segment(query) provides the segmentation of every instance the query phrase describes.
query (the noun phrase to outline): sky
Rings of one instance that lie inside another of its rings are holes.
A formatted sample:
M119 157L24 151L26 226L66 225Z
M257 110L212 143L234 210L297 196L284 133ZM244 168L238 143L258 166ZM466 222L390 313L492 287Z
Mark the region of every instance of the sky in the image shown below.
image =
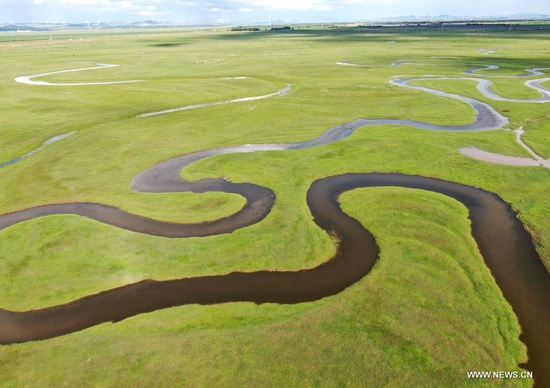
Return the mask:
M505 15L524 13L550 14L550 0L359 0L209 0L205 1L185 0L0 0L0 23L25 22L47 23L102 22L118 21L131 22L149 20L195 24L214 23L237 24L281 20L287 22L357 21L408 15L425 16L451 15L462 16Z

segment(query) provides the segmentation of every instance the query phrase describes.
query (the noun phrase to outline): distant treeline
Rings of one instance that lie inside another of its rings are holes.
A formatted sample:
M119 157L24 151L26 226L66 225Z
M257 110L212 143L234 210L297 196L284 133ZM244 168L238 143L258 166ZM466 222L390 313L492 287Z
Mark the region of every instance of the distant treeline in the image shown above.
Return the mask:
M255 27L248 27L238 26L240 27L235 27L231 28L231 31L259 31L262 29ZM283 26L285 27L273 27L268 30L269 31L279 31L288 32L294 30L294 28L287 26Z
M516 23L490 23L492 22L482 23L477 22L473 23L466 23L467 26L485 26L504 27L509 27L510 25L514 26L518 26L520 24Z
M240 27L235 27L231 28L231 31L260 31L260 28L254 27L244 27L238 26Z
M488 30L507 30L521 32L532 32L538 30L550 30L550 24L546 23L518 22L519 21L509 22L497 22L497 23L489 21L483 22L472 22L434 21L432 22L409 22L391 23L364 25L357 25L356 28L361 29L375 29L400 28L423 29L451 29ZM344 28L341 26L330 26L327 28Z
M294 29L288 26L284 26L286 27L273 27L269 30L272 31L290 31Z

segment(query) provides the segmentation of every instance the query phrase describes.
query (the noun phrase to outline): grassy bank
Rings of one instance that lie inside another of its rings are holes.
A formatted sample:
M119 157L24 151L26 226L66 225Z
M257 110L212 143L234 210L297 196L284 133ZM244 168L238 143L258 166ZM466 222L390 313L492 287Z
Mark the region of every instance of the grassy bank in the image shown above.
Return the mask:
M502 66L495 74L518 74L531 67L544 67L548 57L545 36L478 34L465 38L460 34L318 31L285 34L164 32L155 33L59 35L56 40L17 40L0 42L0 122L0 163L29 151L53 136L75 130L79 132L16 164L0 169L0 214L52 202L91 201L117 206L135 213L169 221L196 222L227 216L244 206L243 198L224 194L144 194L130 191L131 177L161 160L199 150L243 144L293 142L314 139L328 128L363 117L407 119L452 125L472 122L474 111L462 102L389 85L390 76L434 74L454 76L480 62ZM344 210L361 221L376 236L382 253L373 272L341 294L316 302L289 306L236 303L214 306L184 306L143 315L51 340L0 347L0 372L5 386L41 385L118 386L178 385L197 386L404 386L483 386L484 382L466 380L466 370L513 370L527 358L516 319L484 264L470 235L466 210L453 201L430 193L382 188L349 192L341 200ZM264 269L295 270L320 264L334 255L334 243L313 222L304 198L314 179L347 172L397 172L442 178L494 191L514 206L534 237L541 259L550 268L549 172L542 168L501 166L466 158L456 148L472 146L507 155L527 156L511 131L452 133L424 131L402 126L379 125L362 128L341 142L306 150L225 155L204 160L181 171L188 180L216 177L268 186L277 193L276 206L263 222L230 234L206 238L166 239L132 233L74 216L52 216L26 222L0 232L0 307L17 310L42 308L146 278L162 279ZM512 128L525 125L525 141L544 156L549 144L544 132L548 105L495 102L480 95L472 81L431 81L418 84L483 100L510 118ZM90 62L115 63L120 67L47 76L48 82L88 82L139 79L141 83L91 86L33 86L14 83L14 77L87 66ZM189 105L272 93L292 83L289 95L142 118L137 114ZM497 79L494 90L508 97L532 97L521 80ZM422 65L390 66L394 61L410 57ZM338 66L337 61L361 62L362 67ZM509 386L528 386L531 381L509 380ZM499 48L487 56L479 48ZM251 79L219 80L242 75Z

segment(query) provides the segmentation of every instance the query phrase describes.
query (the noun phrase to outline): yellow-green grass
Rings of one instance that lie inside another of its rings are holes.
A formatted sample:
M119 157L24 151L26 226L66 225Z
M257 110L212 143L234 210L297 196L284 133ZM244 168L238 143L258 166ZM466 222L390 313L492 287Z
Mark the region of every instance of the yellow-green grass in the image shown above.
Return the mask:
M536 90L528 87L524 85L525 78L489 78L493 83L489 88L504 98L517 99L534 99L541 98L542 94ZM439 89L439 85L444 82L455 82L452 80L433 80L431 85ZM413 81L419 84L426 82L423 80L421 81ZM469 81L469 84L475 84L475 81ZM463 76L466 77L471 78L468 74ZM460 75L455 77L461 77ZM482 94L476 91L480 95Z
M341 386L377 386L381 384L427 386L492 386L490 382L473 382L465 377L468 370L517 370L517 362L525 359L525 350L518 339L519 328L510 308L502 298L471 237L465 208L452 200L428 193L381 188L346 193L341 200L345 210L362 221L375 235L382 249L380 260L368 276L342 293L317 302L286 306L238 303L216 306L186 306L139 316L114 325L106 324L78 333L51 340L0 348L0 356L5 363L3 376L5 384L17 386L39 379L49 385L129 386L166 385L211 386L293 386L302 385ZM512 381L513 386L527 386L531 381Z
M411 81L411 84L428 87L473 98L487 103L493 107L510 120L509 128L516 129L532 120L532 117L545 117L549 103L521 102L496 101L486 97L476 89L476 82L467 80L419 80L415 81ZM493 84L491 88L504 97L513 98L538 98L542 96L533 90L526 87L521 80L514 79L506 81L516 85L516 89L514 89L514 95L507 95L498 90ZM523 95L525 93L530 95Z
M503 66L502 74L519 74L527 67L544 67L547 40L522 34L502 39L497 35L464 36L429 32L409 35L323 31L290 34L200 33L171 31L158 33L69 36L53 41L0 42L0 137L0 162L30 151L52 136L78 129L77 133L16 164L0 169L0 213L51 202L90 201L114 205L135 213L169 221L198 222L228 215L243 207L243 198L226 194L146 194L130 191L131 177L162 160L199 150L251 143L295 142L312 139L330 127L362 117L411 119L449 125L472 122L473 109L461 102L387 84L391 76L434 74L454 76L469 67L457 63L491 63ZM41 385L145 386L149 385L228 386L375 386L463 386L484 384L466 379L466 370L513 370L526 357L515 318L484 265L470 234L465 208L443 197L407 190L359 190L342 196L343 208L373 231L381 247L381 259L371 274L343 293L317 302L290 306L239 304L187 306L152 313L47 341L0 347L0 368L4 386ZM226 155L204 160L181 171L187 179L218 177L268 186L277 193L276 205L263 222L227 235L187 239L165 239L128 232L75 216L53 216L26 222L0 232L0 307L21 310L45 307L146 278L163 279L265 269L292 270L316 266L334 255L334 242L313 223L305 202L306 191L314 179L347 172L399 172L447 179L493 191L511 203L531 232L544 263L550 267L549 172L542 168L501 166L465 157L455 150L468 145L507 155L526 156L512 132L445 133L382 125L362 128L343 141L309 150ZM511 129L547 117L547 105L495 102L480 95L471 81L419 81L419 84L483 100L512 119ZM14 83L14 77L89 65L75 62L118 63L117 68L52 75L42 80L68 82L143 79L143 83L73 87L41 87ZM188 105L271 93L292 83L289 95L137 119L136 114ZM385 66L402 58L427 58L434 56L458 56L455 66L423 65ZM527 127L526 141L543 156L547 141L544 131ZM509 97L521 96L525 88L520 80L495 81ZM337 66L342 60L377 63L363 67ZM501 47L495 55L482 55L478 47ZM213 80L233 76L254 77L248 80ZM506 381L519 386L530 381Z
M550 119L548 114L539 118L529 123L524 127L525 133L523 136L523 140L541 156L546 159L550 158Z

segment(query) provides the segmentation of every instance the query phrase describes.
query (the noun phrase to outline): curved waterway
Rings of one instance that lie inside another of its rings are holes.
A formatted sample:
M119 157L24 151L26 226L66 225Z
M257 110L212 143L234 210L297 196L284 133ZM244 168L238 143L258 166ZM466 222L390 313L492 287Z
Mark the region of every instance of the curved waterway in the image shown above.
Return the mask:
M435 80L465 80L477 82L477 90L487 98L497 101L525 103L543 103L550 102L550 89L541 84L545 82L550 81L550 77L528 80L524 82L525 86L535 90L541 94L541 97L537 98L522 99L516 98L509 98L501 96L490 88L493 82L487 79L482 78L464 77L445 77L433 75L426 75L421 77L405 78L402 76L396 76L389 82L394 85L425 91L433 94L455 98L468 102L466 98L460 96L442 92L435 89L407 84L410 81ZM488 70L494 70L500 67L496 65L483 65L486 67L463 71L463 74L474 75L480 75L484 77L503 78L524 78L524 77L544 75L546 73L539 71L547 68L539 68L525 69L526 73L514 76L498 76L494 75L478 74L479 71ZM410 65L427 65L427 64L412 62L405 62L402 60L392 64L393 66ZM347 66L355 66L360 67L365 65L347 62L337 62L338 65ZM438 64L429 64L433 66Z
M227 100L214 102L194 104L176 108L153 112L145 113L135 116L139 118L142 117L147 117L176 112L200 108L233 103L245 102L269 98L275 96L283 96L289 93L292 85L288 84L286 87L279 90L273 93L265 95L254 96L237 98L238 99ZM246 79L250 77L228 77L226 78L219 78L228 80L233 79Z
M550 275L540 260L529 235L508 204L495 194L476 188L438 179L396 174L346 174L322 179L313 183L307 194L307 202L316 223L339 242L335 257L317 267L293 272L276 271L236 272L223 275L194 277L162 281L146 280L85 297L65 304L37 310L23 311L0 310L0 343L7 344L45 339L77 331L105 322L115 322L139 314L169 307L187 304L211 304L241 301L290 304L316 300L342 291L368 274L378 259L379 251L371 234L356 220L341 212L337 198L343 192L361 187L392 186L427 190L449 196L463 203L469 210L473 235L485 260L502 292L516 313L523 331L521 339L527 344L529 360L525 367L534 371L537 384L550 387L550 307ZM357 128L381 124L405 125L426 130L449 131L479 131L499 129L508 124L508 119L485 103L458 95L409 84L412 79L394 78L390 82L396 86L412 88L466 102L476 111L475 122L466 125L444 126L409 120L393 119L358 119L329 129L315 139L294 143L242 145L195 152L158 163L133 178L132 189L142 192L223 192L240 194L246 198L246 205L237 213L218 220L197 224L183 224L160 221L129 213L111 206L95 203L63 203L29 208L0 216L0 230L24 221L52 214L76 214L131 231L172 238L207 236L231 232L260 221L267 216L275 202L275 194L271 189L250 183L232 183L220 178L190 182L180 176L181 169L197 161L217 155L262 151L297 150L328 144L349 137ZM286 92L288 87L272 95Z
M12 159L5 162L0 163L0 168L8 166L16 163L22 160L27 157L31 156L36 153L47 147L76 133L76 131L71 132L55 136L49 139L43 143L37 148L22 155Z
M491 80L468 77L449 77L427 76L424 77L409 78L403 79L399 78L393 79L390 83L415 89L427 91L434 94L444 95L446 93L425 87L409 85L407 81L436 80L465 80L477 82L477 90L487 98L497 101L528 103L543 103L550 102L550 90L540 84L550 80L550 78L546 78L529 80L524 83L526 87L537 90L543 96L539 98L523 99L502 97L490 88L493 83Z
M195 237L229 233L239 228L259 222L270 212L275 196L271 189L250 183L233 184L221 178L206 179L190 182L180 177L180 170L200 160L217 155L264 151L299 150L329 144L346 138L359 128L374 125L384 124L407 125L420 129L440 131L481 131L499 129L508 123L507 119L487 104L476 100L427 88L422 88L431 93L461 100L469 104L476 111L475 122L465 125L443 126L410 120L396 119L359 119L330 128L316 138L308 141L291 143L259 144L248 144L200 151L173 158L159 163L145 170L132 179L132 189L141 192L153 193L180 192L223 192L239 194L245 197L247 201L243 210L228 217L198 225L194 224L182 224L158 221L153 224L149 219L106 205L94 203L71 203L46 205L29 208L0 216L0 230L20 222L43 216L55 214L74 214L84 216L102 222L136 232L168 237ZM406 86L406 80L393 81Z
M466 147L458 149L462 154L470 157L498 164L510 165L519 166L517 165L530 166L542 166L550 169L550 159L546 160L536 153L526 144L522 141L521 137L524 132L523 127L521 127L514 131L516 134L516 140L520 146L527 150L532 156L531 158L516 157L493 153L485 151L476 147Z
M316 223L338 241L337 253L328 261L314 268L291 272L273 271L235 272L224 275L196 277L162 281L147 280L85 297L63 305L23 312L17 312L0 309L0 343L6 344L44 339L77 331L105 322L116 322L135 315L173 306L188 304L211 304L242 301L258 303L275 303L288 304L312 301L341 292L368 274L378 259L379 250L372 235L357 221L341 211L338 201L339 194L356 188L390 186L427 190L449 196L461 202L468 208L474 237L485 261L505 297L513 307L523 330L522 339L528 347L529 361L524 367L534 371L537 384L550 383L550 362L547 356L550 349L550 310L547 305L550 298L550 276L539 258L529 235L510 206L495 194L477 188L438 179L396 174L348 174L320 179L312 184L307 194L307 202ZM153 230L157 221L149 219Z
M46 76L64 73L83 71L110 68L120 66L117 64L112 64L96 63L97 66L93 67L89 67L72 69L62 70L26 76L22 76L15 78L16 82L30 85L53 86L77 86L100 85L107 85L129 83L141 82L141 80L130 80L114 81L92 82L63 83L54 83L43 81L35 81L32 79Z
M96 63L97 66L56 71L26 76L21 76L14 79L16 82L30 85L49 86L79 86L102 85L108 85L130 83L141 82L144 80L105 81L101 82L54 83L43 81L35 81L32 79L46 76L64 73L103 69L121 66L117 64L112 64ZM225 104L253 101L268 98L275 96L283 96L289 93L291 88L290 83L283 88L273 93L265 95L243 97L235 99L204 103L194 104L181 107L168 109L160 111L150 112L137 115L136 118L154 116L169 113L201 108ZM215 80L236 80L249 79L252 77L242 76L212 78Z

